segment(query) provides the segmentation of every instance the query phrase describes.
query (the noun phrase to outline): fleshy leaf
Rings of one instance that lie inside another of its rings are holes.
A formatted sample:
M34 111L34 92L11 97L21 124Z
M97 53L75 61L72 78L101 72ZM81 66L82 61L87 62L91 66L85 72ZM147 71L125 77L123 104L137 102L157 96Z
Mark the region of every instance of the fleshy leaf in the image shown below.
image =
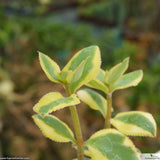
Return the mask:
M40 115L45 115L52 112L63 108L66 107L73 105L79 104L80 102L76 95L74 94L73 94L69 97L64 97L58 92L52 92L50 93L49 93L43 96L40 100L34 107L35 108L33 108L35 112L42 114Z
M43 70L47 76L50 80L56 83L59 83L58 79L56 75L59 73L60 73L60 69L58 65L57 66L56 62L54 62L51 58L44 54L40 52L39 51L39 56L40 64Z
M86 86L100 90L104 92L104 93L108 93L108 89L106 85L104 84L104 80L105 70L104 72L101 68L97 76L95 77L97 78L95 78L86 84Z
M126 112L117 114L116 117L111 120L112 125L118 129L121 132L127 135L138 136L148 136L152 137L156 136L156 123L151 114L145 112L137 111L129 111L131 112Z
M95 91L94 91L90 89L83 89L79 91L78 90L77 94L80 99L81 100L88 105L89 105L89 107L95 110L101 111L99 112L103 115L104 119L106 117L107 103L106 99L101 95Z
M112 85L118 81L127 69L128 68L129 58L124 59L126 60L122 60L124 61L120 63L115 66L108 71L107 72L105 75L105 83L109 85Z
M94 160L140 160L139 155L137 152L135 147L130 139L116 130L114 129L104 129L97 132L93 135L90 138L90 139L85 142L85 144L89 149L91 155L91 159Z
M69 89L70 87L71 93L72 93L82 86L83 85L87 83L93 79L98 74L100 67L101 62L100 51L98 47L96 46L92 46L85 48L81 50L76 54L72 57L72 58L67 64L64 68L63 71L65 71L70 70L74 72L77 68L81 71L79 78L77 78L74 76L74 80L73 82L69 84ZM77 76L77 73L76 74ZM76 78L76 81L75 79Z
M41 115L35 114L37 115L33 115L32 117L34 121L41 130L44 135L54 141L59 142L75 142L75 140L72 132L70 128L63 122L54 116L49 115L44 117L39 116Z
M143 75L143 71L141 70L136 70L138 71L134 71L130 73L128 73L122 76L119 81L118 81L113 85L111 86L111 90L112 92L116 90L127 88L129 87L138 85L138 84L142 79Z

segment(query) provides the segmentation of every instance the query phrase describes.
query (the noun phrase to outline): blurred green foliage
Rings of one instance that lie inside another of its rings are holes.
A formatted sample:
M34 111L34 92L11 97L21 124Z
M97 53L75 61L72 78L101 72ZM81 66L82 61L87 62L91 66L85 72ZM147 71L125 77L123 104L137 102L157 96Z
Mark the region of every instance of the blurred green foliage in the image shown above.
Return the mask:
M133 30L137 29L142 30L146 30L150 28L153 28L157 30L160 25L159 21L156 27L154 25L160 15L159 8L159 1L153 0L154 1L147 0L145 1L145 5L144 6L144 1L132 0L109 0L105 1L101 0L103 1L90 3L87 6L87 8L84 4L83 6L79 8L79 11L82 16L87 17L97 18L101 20L105 20L108 25L116 25L121 27L125 25L129 26Z
M150 67L146 69L144 73L144 77L142 81L139 86L136 87L135 93L133 98L133 102L137 102L141 101L147 104L148 103L150 104L148 105L156 104L158 108L159 105L160 107L160 98L159 100L160 94L160 79L159 75L160 71L160 56L158 56L155 60L153 64L149 66Z
M94 3L93 3L87 7L81 7L79 10L80 14L81 14L88 17L94 17L107 20L109 22L107 23L115 24L119 26L121 26L123 24L127 14L127 9L124 2L126 1L122 0L118 1L116 0L110 0L106 1L102 1L102 2L97 4L96 2Z

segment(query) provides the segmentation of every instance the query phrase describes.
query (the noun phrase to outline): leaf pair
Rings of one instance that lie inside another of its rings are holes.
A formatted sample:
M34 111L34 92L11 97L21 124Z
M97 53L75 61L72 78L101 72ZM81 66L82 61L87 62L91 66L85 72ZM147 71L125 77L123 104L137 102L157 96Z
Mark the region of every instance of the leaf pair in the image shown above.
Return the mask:
M44 135L52 140L59 142L68 142L70 141L74 143L75 141L73 134L71 130L68 126L68 125L63 122L54 116L52 115L47 115L50 113L54 111L62 109L65 107L71 106L74 105L81 103L75 94L73 94L69 97L64 97L58 92L51 92L42 97L38 103L34 106L33 110L39 114L34 115L33 118L38 127L39 127Z
M105 76L105 80L104 80L107 85L108 87L109 85L110 91L111 92L112 92L116 90L121 89L127 88L133 86L135 86L142 80L143 74L142 70L133 71L133 72L125 74L126 75L123 75L126 70L127 70L129 62L129 58L124 59L121 63L120 63L113 67L108 71L106 71Z
M130 139L114 129L105 129L95 133L95 134L90 137L90 139L85 142L85 146L87 146L92 160L96 160L99 159L103 160L114 159L118 159L129 160L127 159L134 160L139 160L139 155L136 150L136 149ZM42 117L39 115L34 115L33 118L35 122L40 128L45 136L51 139L52 140L59 142L68 142L70 141L75 142L75 140L72 132L67 125L56 118L57 117L52 116L48 116Z
M112 125L118 129L120 131L118 131L114 129L104 129L95 133L96 134L92 135L90 139L85 142L85 144L88 148L90 153L90 156L92 160L98 160L96 159L107 160L115 159L117 160L121 159L126 160L138 160L140 159L139 154L134 146L134 145L130 139L124 135L123 134L135 136L148 136L155 137L156 135L156 124L151 114L145 112L137 111L129 111L131 112L126 112L117 114L111 121Z
M121 132L127 135L138 136L147 136L154 137L156 134L156 124L154 119L151 114L145 112L137 111L129 111L131 112L126 112L117 114L111 121L112 125L118 129ZM107 106L107 100L101 95L95 91L94 91L90 89L83 89L77 92L79 98L85 103L92 109L97 110L101 113L104 118L106 118Z
M43 70L46 74L48 78L52 81L56 83L68 84L70 89L71 93L73 93L79 88L86 83L87 83L90 81L98 74L101 62L100 52L98 47L96 46L91 46L81 50L72 57L72 58L63 69L61 72L60 69L58 65L52 60L47 56L40 52L39 53L39 57L41 66Z
M101 69L99 72L99 73L94 80L91 81L86 85L92 88L98 89L104 92L104 93L113 92L116 90L127 88L129 87L138 85L138 83L142 80L143 74L142 70L133 71L133 72L125 74L124 73L127 69L128 68L129 58L126 58L125 60L113 67L108 71L105 72L105 71Z

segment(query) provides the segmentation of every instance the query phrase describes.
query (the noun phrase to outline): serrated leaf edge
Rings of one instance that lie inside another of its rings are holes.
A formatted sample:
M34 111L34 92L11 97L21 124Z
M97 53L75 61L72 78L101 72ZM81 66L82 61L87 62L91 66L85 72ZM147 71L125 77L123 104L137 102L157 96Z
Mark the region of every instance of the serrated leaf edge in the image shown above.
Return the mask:
M56 133L56 132L52 127L48 126L47 125L48 124L44 124L45 123L41 120L37 118L36 120L35 115L32 116L32 117L34 121L43 134L43 135L52 140L56 142L66 143L67 142L71 142L75 143L75 139L73 133L69 127L68 126L68 125L63 122L56 117L52 115L53 116L49 115L47 116L53 117L62 123L68 130L73 138L74 139L71 139L64 137L63 136ZM42 129L43 128L39 127L39 123L40 123L42 124L43 122L43 127L45 128L45 126L49 127L51 129L44 130L46 129ZM61 139L56 137L61 137L62 139L63 140L58 140L56 139ZM49 136L48 134L50 130L51 134ZM50 137L53 137L54 134L54 139Z

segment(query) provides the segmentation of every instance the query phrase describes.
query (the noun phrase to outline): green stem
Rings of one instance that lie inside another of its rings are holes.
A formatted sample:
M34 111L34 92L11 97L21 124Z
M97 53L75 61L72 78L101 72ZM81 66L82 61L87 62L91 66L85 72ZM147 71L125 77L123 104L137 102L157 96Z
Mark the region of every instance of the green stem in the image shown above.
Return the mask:
M111 126L110 119L111 121L111 117L112 103L112 93L107 93L107 113L105 121L105 128L110 128Z
M70 106L70 108L69 106L73 122L75 133L76 138L77 150L78 160L84 160L84 143L81 130L79 119L77 111L76 106ZM69 85L65 85L66 92L69 97L71 94L70 90L68 86Z

